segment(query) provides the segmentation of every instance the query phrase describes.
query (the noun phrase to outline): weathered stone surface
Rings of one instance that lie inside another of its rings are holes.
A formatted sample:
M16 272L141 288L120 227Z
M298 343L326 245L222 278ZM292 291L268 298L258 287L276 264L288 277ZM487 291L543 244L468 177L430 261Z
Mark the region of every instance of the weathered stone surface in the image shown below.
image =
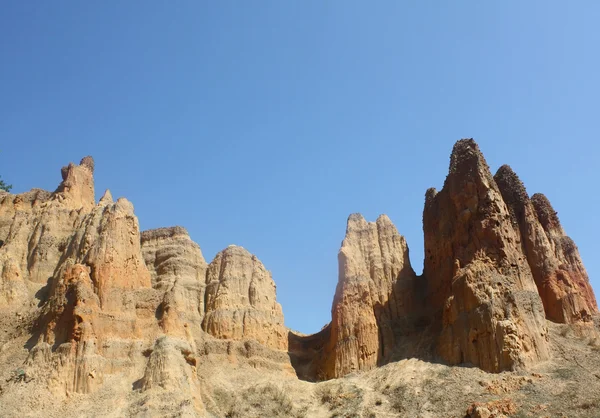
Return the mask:
M353 371L368 370L382 363L395 345L393 328L395 320L417 309L415 305L418 301L413 291L398 291L402 283L409 283L404 289L411 289L416 276L410 264L406 242L386 215L381 215L376 222L368 222L359 214L352 214L348 220L346 234L339 253L339 279L332 307L332 322L327 335L329 339L325 347L324 359L319 374L321 378L330 378L339 377Z
M112 204L106 199L79 219L76 229L70 238L49 283L49 299L42 309L42 314L38 322L40 336L30 355L29 364L53 370L49 383L51 387L83 393L92 392L102 384L104 375L120 372L131 374L135 371L134 362L143 362L142 347L144 340L152 340L159 331L153 314L150 328L146 316L138 317L137 303L144 300L144 289L150 290L150 275L142 259L139 229L132 205L123 198ZM155 311L157 303L150 310Z
M151 286L150 274L143 260L142 253L138 220L133 211L133 205L124 198L119 198L116 203L105 202L96 206L92 212L84 218L70 242L64 254L62 266L79 263L90 267L94 288L99 297L103 309L114 309L118 310L126 303L123 299L123 289L137 289Z
M98 352L97 330L102 332L107 319L101 317L99 297L93 291L89 268L83 265L77 264L66 268L62 277L57 283L47 304L44 316L40 319L42 330L39 342L30 354L29 363L41 362L52 370L51 385L59 386L70 392L89 393L101 385L105 360Z
M272 277L257 257L237 245L226 248L208 266L200 249L182 226L141 232L131 203L124 199L114 200L108 189L97 205L94 201L93 160L89 156L62 169L63 181L53 194L37 189L18 195L0 192L0 321L4 326L16 318L34 331L11 349L11 356L24 355L23 345L29 349L24 376L66 398L71 391L106 398L109 385L117 381L130 415L152 416L175 410L181 415L206 414L214 409L206 386L231 379L224 369L290 374L309 381L336 378L355 371L364 371L401 358L433 359L433 348L448 363L470 363L493 372L521 367L548 358L545 316L558 322L577 323L571 327L587 338L598 308L575 244L565 235L554 211L542 194L529 198L523 185L509 168L501 167L494 180L475 142L463 139L454 146L449 174L441 191L428 190L423 214L426 257L424 275L417 278L410 264L406 242L385 214L369 223L359 214L350 215L339 255L339 277L332 308L332 322L314 335L298 335L286 330ZM0 334L0 359L6 363L5 351L13 336L20 337L30 329L15 326L11 334Z
M93 174L94 170L94 161L92 157L88 156L81 160L80 165L76 165L72 163L61 169L62 182L54 193L52 198L61 202L71 208L76 209L83 208L90 211L95 205L95 198Z
M201 395L202 391L201 383L196 373L197 362L196 353L196 348L187 341L169 336L162 336L156 340L153 347L142 378L139 385L143 393L150 394L158 394L159 403L149 405L152 416L164 415L164 411L172 410L174 405L178 405L178 416L193 416L204 415L204 406ZM164 394L169 394L165 398Z
M184 324L189 324L194 332L200 330L205 308L204 303L207 264L204 259L199 246L191 240L186 230L181 227L173 227L144 231L141 236L142 250L145 262L152 276L152 286L164 295L158 313L160 324L166 332L172 335L185 335Z
M587 273L583 264L577 247L571 238L566 235L555 212L547 198L541 194L534 194L531 199L538 218L547 237L555 259L548 258L545 262L540 262L533 267L535 274L540 276L542 285L540 293L547 306L547 315L549 319L559 322L569 323L581 320L590 322L591 314L598 314L598 307ZM555 268L552 273L550 265Z
M232 245L217 254L215 258L208 267L206 283L206 294L205 315L202 326L205 331L217 338L238 340L247 339L253 339L269 347L277 349L287 349L287 331L283 324L283 315L281 307L276 300L276 288L270 273L265 268L258 258L241 247Z
M500 168L494 177L511 214L513 224L520 232L523 250L526 256L545 308L546 317L554 322L569 323L580 321L590 321L592 315L598 312L597 304L586 272L575 244L565 233L555 212L547 198L541 194L536 194L530 199L522 182L510 167L506 165Z
M17 195L2 192L0 199L0 303L5 305L22 303L30 292L35 293L53 274L70 238L82 220L94 208L93 161L90 157L85 157L80 165L71 164L62 170L63 181L54 193L36 189Z
M530 268L522 251L519 231L512 226L511 215L476 143L471 138L456 142L452 153L449 173L441 191L428 190L424 212L425 254L424 274L428 282L428 297L433 308L441 313L442 330L438 345L439 354L451 364L471 363L485 370L494 372L516 368L549 358L543 307Z

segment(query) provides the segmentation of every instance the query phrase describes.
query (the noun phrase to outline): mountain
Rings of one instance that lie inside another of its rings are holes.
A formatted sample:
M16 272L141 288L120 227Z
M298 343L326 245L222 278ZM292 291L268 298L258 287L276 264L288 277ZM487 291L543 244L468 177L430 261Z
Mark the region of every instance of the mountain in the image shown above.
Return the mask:
M540 193L529 196L522 182L509 166L501 166L493 176L477 144L471 138L457 141L451 154L449 173L441 190L427 189L423 214L425 255L423 275L417 275L410 264L408 243L385 214L370 223L359 214L350 215L339 255L339 278L332 305L332 321L318 333L304 336L286 328L273 277L259 259L240 246L230 245L207 264L200 248L180 226L141 231L131 203L122 197L115 202L108 190L96 204L93 158L86 157L61 169L62 181L53 193L37 189L15 195L0 191L0 394L5 416L323 416L435 416L459 413L473 416L508 415L539 398L527 397L519 404L489 398L493 394L516 392L527 386L552 389L559 369L575 373L568 378L585 385L587 391L600 391L600 332L600 317L595 297L575 243L568 237L548 199ZM476 377L482 389L435 403L432 388L462 387ZM569 409L569 416L600 409L600 403L591 400L587 408ZM543 411L570 404L553 397Z

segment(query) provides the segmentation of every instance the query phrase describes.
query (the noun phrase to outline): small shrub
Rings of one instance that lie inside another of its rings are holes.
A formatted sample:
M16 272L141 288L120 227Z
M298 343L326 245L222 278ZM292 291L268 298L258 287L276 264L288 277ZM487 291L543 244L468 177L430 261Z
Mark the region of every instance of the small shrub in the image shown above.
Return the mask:
M561 328L560 333L561 336L566 338L571 336L571 328L567 325L566 325Z
M593 410L600 408L600 401L596 400L592 400L594 401L588 401L583 403L579 405L579 408L582 409L586 410L595 409Z
M562 379L567 380L571 379L574 375L574 371L572 369L568 368L559 368L561 369L556 369L554 373L555 373L556 377Z

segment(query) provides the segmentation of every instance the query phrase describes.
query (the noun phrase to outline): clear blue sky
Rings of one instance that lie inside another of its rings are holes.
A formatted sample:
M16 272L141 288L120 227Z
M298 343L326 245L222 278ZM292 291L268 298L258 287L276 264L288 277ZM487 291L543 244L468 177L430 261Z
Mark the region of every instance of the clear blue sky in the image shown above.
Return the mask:
M0 15L0 174L18 193L36 187L54 190L60 180L60 167L91 153L96 160L97 198L105 188L132 201L143 229L174 225L185 225L209 262L218 251L235 242L256 254L273 274L288 326L304 332L318 331L328 320L337 277L337 255L349 213L360 212L370 221L386 212L409 243L414 269L422 271L422 210L426 188L443 184L453 143L464 136L477 139L493 171L506 162L521 176L529 191L547 193L568 232L578 244L597 294L600 290L598 195L600 66L600 3L593 1L450 1L234 1L56 1L4 1Z

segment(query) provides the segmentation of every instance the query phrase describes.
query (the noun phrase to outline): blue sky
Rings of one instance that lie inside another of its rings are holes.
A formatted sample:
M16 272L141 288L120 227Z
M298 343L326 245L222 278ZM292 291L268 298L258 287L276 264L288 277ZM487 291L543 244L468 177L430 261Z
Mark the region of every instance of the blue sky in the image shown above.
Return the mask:
M524 181L530 194L543 191L551 200L569 234L577 242L597 294L600 290L598 159L600 76L600 3L592 1L454 2L410 1L251 1L131 1L123 2L4 2L0 16L0 174L18 193L35 187L53 190L60 181L60 166L89 154L95 157L97 196L106 188L133 201L142 229L174 225L185 225L209 262L218 251L235 242L257 255L274 275L287 326L305 332L315 332L328 322L337 278L337 255L349 213L361 212L369 221L386 212L409 243L414 270L422 271L423 243L421 218L426 188L443 184L453 143L463 137L475 137L493 170L508 162Z

